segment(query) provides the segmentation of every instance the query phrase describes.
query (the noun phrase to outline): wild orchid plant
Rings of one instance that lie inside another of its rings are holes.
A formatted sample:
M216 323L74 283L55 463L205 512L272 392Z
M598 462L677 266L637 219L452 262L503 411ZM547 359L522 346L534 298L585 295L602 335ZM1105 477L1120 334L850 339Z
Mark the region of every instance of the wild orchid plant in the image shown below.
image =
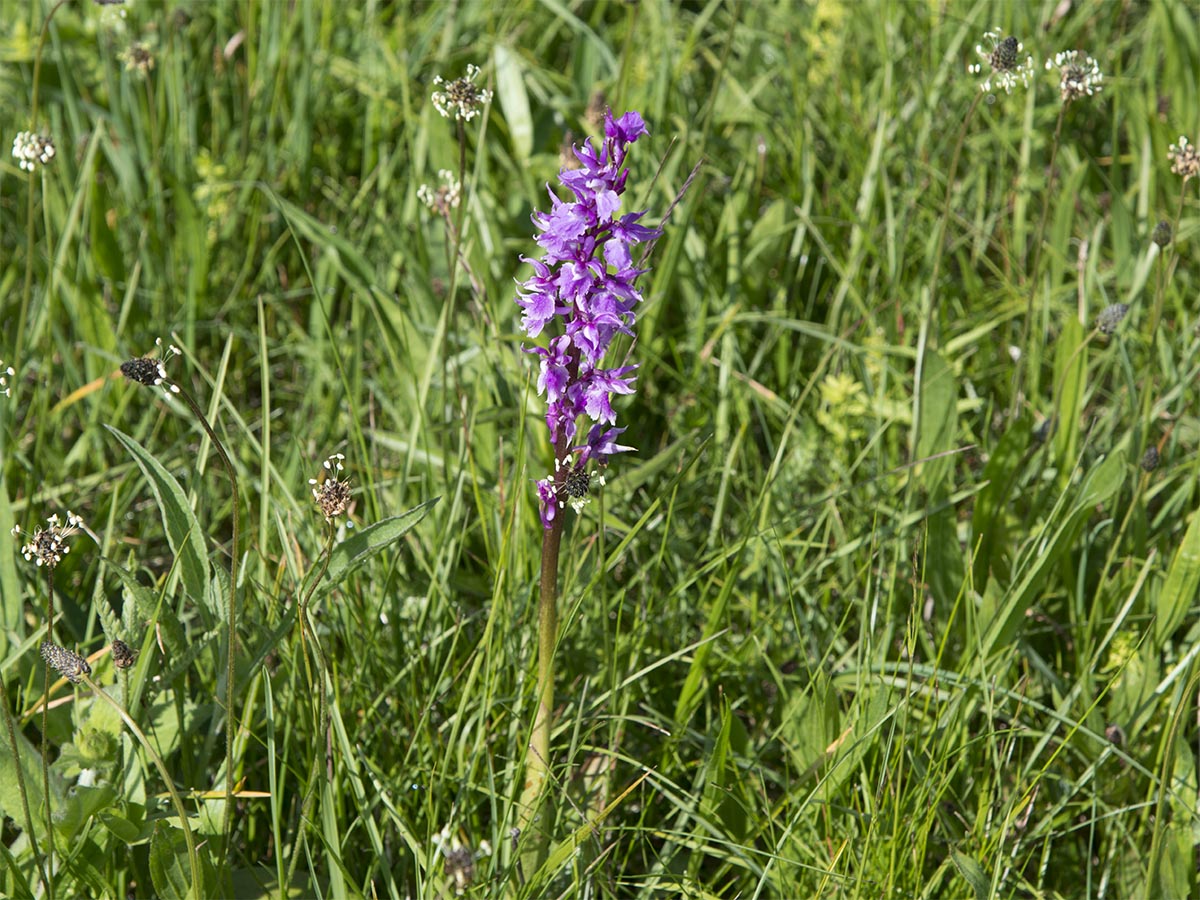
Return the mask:
M517 301L523 311L522 330L531 340L548 331L548 344L527 349L541 359L536 390L547 398L546 422L555 453L554 472L537 483L543 538L539 607L538 705L528 752L520 818L523 830L531 823L548 768L553 690L553 658L557 627L557 571L565 508L569 503L578 513L589 500L593 467L605 467L609 456L634 449L617 442L625 427L616 427L616 414L611 404L613 395L634 393L636 364L605 367L605 358L617 334L633 337L637 306L643 298L635 283L645 271L634 264L630 248L661 233L639 223L646 211L619 214L628 173L623 167L630 146L648 131L639 113L631 111L615 118L609 110L605 117L603 143L596 149L590 139L573 152L581 166L563 168L558 181L575 196L573 201L563 201L550 191L551 211L534 213L533 220L540 233L536 240L545 252L540 259L521 258L532 265L535 273L519 286Z

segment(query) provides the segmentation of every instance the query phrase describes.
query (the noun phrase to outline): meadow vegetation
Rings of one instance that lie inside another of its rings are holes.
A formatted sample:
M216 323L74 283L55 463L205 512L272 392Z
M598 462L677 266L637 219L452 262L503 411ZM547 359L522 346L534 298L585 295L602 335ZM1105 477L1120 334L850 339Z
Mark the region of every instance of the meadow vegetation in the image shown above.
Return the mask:
M0 739L0 896L29 897L1187 897L1197 891L1200 594L1200 318L1200 30L1188 0L1080 3L778 2L112 2L0 0L0 137L15 144L0 162L0 651L5 729ZM516 295L540 252L531 218L585 139L600 141L607 109L639 112L649 131L628 154L625 206L663 230L639 276L636 336L617 334L608 365L637 364L635 392L612 397L624 444L580 511L562 509L549 715L539 718L539 598L544 532L537 482L555 469L536 355ZM457 119L450 86L477 65L478 109ZM548 758L527 748L545 726Z

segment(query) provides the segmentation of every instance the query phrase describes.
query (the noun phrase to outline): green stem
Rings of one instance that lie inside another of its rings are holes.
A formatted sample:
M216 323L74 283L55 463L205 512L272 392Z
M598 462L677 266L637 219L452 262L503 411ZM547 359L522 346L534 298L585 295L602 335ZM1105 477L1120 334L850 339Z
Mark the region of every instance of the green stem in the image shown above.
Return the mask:
M1010 419L1017 415L1020 400L1025 361L1032 354L1029 346L1034 302L1039 281L1038 270L1050 204L1050 194L1056 175L1056 161L1060 143L1061 131L1067 104L1063 102L1060 106L1052 142L1048 179L1044 193L1042 210L1034 243L1032 264L1028 271L1030 283L1026 312L1019 345L1020 353L1014 368L1014 376L1010 411ZM1036 389L1037 382L1035 378L1034 384Z
M559 558L565 511L557 510L550 528L544 529L539 590L538 621L538 674L536 688L536 710L526 755L525 776L519 808L519 828L523 835L534 823L542 806L542 798L549 772L550 750L554 700L554 656L557 640L557 586ZM530 848L522 857L526 878L532 875L546 845L545 828L526 845ZM556 459L561 461L566 455L566 440L560 438L555 447ZM560 486L568 473L564 466L557 476Z
M23 344L25 327L32 293L34 226L34 194L35 172L29 172L28 179L29 188L27 198L26 225L27 252L20 314L17 321L17 330L13 366L19 371L20 363L23 359ZM41 65L50 23L58 9L65 5L70 0L60 0L51 9L43 23L35 56L31 93L30 128L36 130Z
M302 647L306 646L306 635L313 645L321 682L317 691L318 707L319 734L323 743L327 743L330 718L325 693L328 670L324 656L308 618L308 606L317 586L324 577L330 561L335 529L330 526L322 558L320 570L300 602L298 611L301 631ZM280 886L280 899L286 900L297 866L306 823L311 820L317 792L319 752L314 752L300 818L297 837L292 849L285 880ZM305 649L304 656L307 665L307 653Z
M933 267L928 290L924 293L919 328L914 375L913 408L910 443L912 448L917 448L920 433L922 409L921 405L923 373L927 346L930 342L930 332L934 332L933 345L937 346L940 329L934 327L937 307L936 300L938 281L944 249L945 238L951 213L952 194L958 165L968 128L984 93L977 91L960 127L946 181L946 186L937 236L933 245L934 251ZM913 490L916 480L909 480L909 491Z
M191 410L209 437L223 464L229 479L232 493L232 542L228 607L228 620L226 688L226 757L225 761L226 779L226 804L224 812L223 830L225 837L223 863L228 864L232 846L232 817L234 798L233 746L236 720L234 714L234 691L236 644L237 583L239 556L240 501L236 475L231 461L223 445L195 400L175 382L170 382L170 386L178 389L177 394Z
M44 692L42 705L41 756L43 776L44 800L46 811L47 837L47 897L52 900L55 894L54 873L54 863L55 845L54 841L48 752L48 718L50 687L52 682L49 662L43 658L44 682ZM54 643L53 627L54 615L54 588L53 565L48 565L47 570L48 592L46 622L46 641Z
M3 710L5 726L14 763L18 788L20 794L26 832L29 837L31 848L47 897L50 893L49 880L46 868L38 847L31 810L29 805L22 764L12 714L8 707L7 696L7 685L4 685Z
M179 819L187 848L192 882L192 894L198 900L204 896L202 875L195 842L189 825L185 808L161 757L157 754L143 732L121 704L105 692L87 674L81 674L81 678L92 690L94 695L105 701L117 712L143 748L160 773Z
M935 244L936 251L930 283L930 297L929 306L930 312L937 307L935 301L937 291L939 274L944 251L945 236L948 229L953 188L957 170L969 125L983 96L983 92L977 92L960 128L953 153L947 178L941 217L939 221L937 238Z
M1155 369L1153 364L1157 348L1157 335L1165 299L1165 290L1172 277L1175 266L1178 260L1178 253L1171 250L1169 262L1166 258L1166 248L1159 248L1159 258L1155 268L1155 293L1148 333L1149 364L1147 382L1143 387L1140 417L1142 431L1137 449L1143 451L1154 442L1151 435L1153 405L1157 387L1154 375ZM1186 193L1186 181L1185 179L1174 219L1171 224L1172 238L1169 247L1174 248L1176 234Z

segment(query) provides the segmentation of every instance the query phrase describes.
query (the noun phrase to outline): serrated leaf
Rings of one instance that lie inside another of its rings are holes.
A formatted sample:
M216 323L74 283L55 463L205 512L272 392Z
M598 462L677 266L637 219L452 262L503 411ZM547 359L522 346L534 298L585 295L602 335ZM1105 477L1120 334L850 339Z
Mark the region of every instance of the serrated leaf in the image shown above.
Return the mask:
M348 575L370 558L397 541L422 520L427 512L441 498L435 497L402 514L385 519L355 533L334 547L332 551L329 565L317 589L319 593L324 593L342 583ZM319 568L311 571L302 590L307 593L310 579L317 576L320 572Z
M179 483L156 458L131 437L111 426L104 425L126 447L145 476L157 501L169 544L178 561L185 590L192 598L201 603L206 602L210 575L204 533Z

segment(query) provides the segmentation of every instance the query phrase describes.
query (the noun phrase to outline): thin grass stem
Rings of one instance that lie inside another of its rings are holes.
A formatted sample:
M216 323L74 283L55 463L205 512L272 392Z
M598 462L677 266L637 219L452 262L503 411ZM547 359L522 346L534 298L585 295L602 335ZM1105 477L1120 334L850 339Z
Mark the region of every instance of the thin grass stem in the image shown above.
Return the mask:
M1033 355L1029 344L1031 332L1034 303L1039 282L1038 271L1051 199L1051 193L1056 175L1056 163L1067 103L1060 105L1052 142L1046 188L1043 193L1043 203L1037 231L1034 239L1032 264L1027 271L1029 279L1029 291L1021 338L1018 346L1020 352L1015 364L1009 413L1012 420L1017 414L1020 402L1026 360ZM1040 363L1040 351L1036 358ZM1035 376L1034 383L1036 389L1037 380Z
M327 735L330 725L326 692L328 668L323 652L317 640L308 617L308 604L328 569L333 546L334 528L330 525L318 572L299 603L298 614L303 658L308 672L307 640L311 640L317 665L320 683L316 688L318 707L319 736L323 745L327 745ZM316 800L318 780L319 750L313 753L313 759L305 792L297 834L289 859L286 878L280 886L280 899L286 900L288 887L295 875L307 822L311 821ZM309 671L310 689L314 687L313 680Z
M228 609L228 628L226 662L226 756L225 760L226 778L226 803L223 819L224 846L222 856L223 865L228 865L232 846L232 819L234 792L233 750L236 721L234 714L234 688L237 641L237 587L239 555L240 504L236 473L226 450L203 412L191 395L174 381L168 381L169 386L178 389L176 393L190 409L209 437L222 462L230 482L232 497L232 544L230 562Z
M43 657L44 687L44 699L42 705L41 758L47 831L47 865L49 878L46 883L48 900L53 900L55 895L54 872L55 843L54 839L48 753L48 735L49 695L52 682L50 662ZM46 642L54 643L53 625L54 619L54 565L46 566L48 590L46 620Z

